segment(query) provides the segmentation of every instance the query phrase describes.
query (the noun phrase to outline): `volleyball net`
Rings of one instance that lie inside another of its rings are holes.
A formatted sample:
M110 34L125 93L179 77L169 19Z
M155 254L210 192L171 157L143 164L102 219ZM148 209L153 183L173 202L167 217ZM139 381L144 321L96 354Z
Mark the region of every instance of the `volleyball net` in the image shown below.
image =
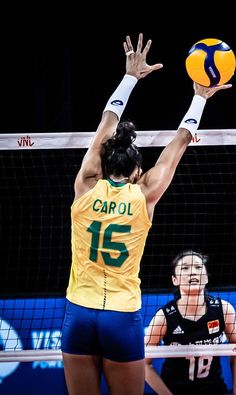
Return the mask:
M21 360L19 361L52 360L61 359L60 342L65 303L64 299L69 277L71 261L71 238L70 211L74 193L73 184L84 154L94 133L51 133L35 134L0 134L1 191L0 196L0 247L1 259L0 272L1 280L0 303L0 361ZM157 309L173 298L170 267L172 258L185 248L201 251L209 256L209 281L208 290L228 301L236 307L236 217L236 129L226 129L224 130L198 130L181 161L171 184L157 205L141 264L140 275L143 298L142 309L145 327L147 326ZM155 357L182 356L182 352L188 355L208 355L235 355L236 344L221 344L204 346L177 346L147 346L146 356ZM143 156L143 171L147 170L154 165L162 149L173 138L175 131L138 131L136 143L141 149Z

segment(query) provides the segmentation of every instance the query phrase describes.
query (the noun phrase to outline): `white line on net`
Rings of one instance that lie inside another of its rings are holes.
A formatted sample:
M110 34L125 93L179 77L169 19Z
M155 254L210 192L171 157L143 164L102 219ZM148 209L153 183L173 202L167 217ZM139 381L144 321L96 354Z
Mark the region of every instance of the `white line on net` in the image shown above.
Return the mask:
M145 356L148 358L161 358L180 357L203 356L236 356L236 344L232 343L230 344L226 344L206 345L183 345L173 346L175 345L167 346L147 346L145 350ZM11 362L16 361L20 362L45 361L53 360L53 361L62 359L62 355L61 350L46 350L28 350L6 351L0 351L0 362Z

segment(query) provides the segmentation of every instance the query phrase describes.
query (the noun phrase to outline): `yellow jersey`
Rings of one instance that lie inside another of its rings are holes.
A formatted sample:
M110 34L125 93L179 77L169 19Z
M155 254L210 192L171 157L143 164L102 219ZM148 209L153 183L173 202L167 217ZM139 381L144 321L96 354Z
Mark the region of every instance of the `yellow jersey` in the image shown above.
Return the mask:
M72 263L68 288L66 297L73 303L92 308L128 312L137 311L141 306L141 295L139 273L141 260L151 222L148 216L145 197L142 192L139 185L128 183L116 183L109 179L107 180L99 180L93 188L73 202L71 209L72 235Z

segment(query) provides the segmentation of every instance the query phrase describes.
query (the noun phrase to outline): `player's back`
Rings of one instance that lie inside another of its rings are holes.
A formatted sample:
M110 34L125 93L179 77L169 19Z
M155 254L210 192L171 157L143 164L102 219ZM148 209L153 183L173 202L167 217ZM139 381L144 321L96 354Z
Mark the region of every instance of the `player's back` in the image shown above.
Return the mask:
M140 262L143 252L147 235L151 225L147 212L145 197L138 185L129 183L116 183L110 180L99 180L93 188L74 202L71 207L72 225L72 266L69 286L67 292L67 298L72 302L88 307L121 311L135 311L140 308L140 281L138 276L140 267Z

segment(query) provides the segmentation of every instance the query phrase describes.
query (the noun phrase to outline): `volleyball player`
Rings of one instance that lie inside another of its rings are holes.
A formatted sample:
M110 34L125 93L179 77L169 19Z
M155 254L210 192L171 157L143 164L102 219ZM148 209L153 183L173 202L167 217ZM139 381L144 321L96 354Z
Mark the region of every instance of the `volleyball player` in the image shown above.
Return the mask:
M144 351L144 334L142 318L140 312L141 298L139 272L141 259L147 235L150 228L155 206L171 182L177 166L199 124L206 100L218 90L227 88L232 85L210 88L194 85L195 93L191 105L174 138L162 152L154 167L142 175L142 160L140 151L134 143L136 135L134 123L120 120L130 95L138 81L154 71L161 69L162 64L148 65L145 60L151 45L151 39L143 47L143 35L139 34L136 50L128 35L123 45L126 56L126 73L118 86L107 102L95 135L84 158L74 184L75 196L71 209L72 229L72 266L66 298L67 304L62 334L62 348L65 374L69 395L96 395L100 393L101 372L104 374L111 395L143 395L145 376Z
M206 287L208 280L207 263L208 257L192 250L185 250L176 256L172 264L172 281L178 290L178 296L159 309L149 324L145 338L145 345L158 345L162 340L165 345L184 345L191 344L210 345L223 343L226 335L229 342L236 343L235 311L233 306L225 300L207 294ZM223 378L220 356L203 356L202 357L166 358L163 363L160 376L153 366L150 358L146 358L146 381L159 395L208 394L221 395L229 393ZM233 357L233 366L236 361Z

